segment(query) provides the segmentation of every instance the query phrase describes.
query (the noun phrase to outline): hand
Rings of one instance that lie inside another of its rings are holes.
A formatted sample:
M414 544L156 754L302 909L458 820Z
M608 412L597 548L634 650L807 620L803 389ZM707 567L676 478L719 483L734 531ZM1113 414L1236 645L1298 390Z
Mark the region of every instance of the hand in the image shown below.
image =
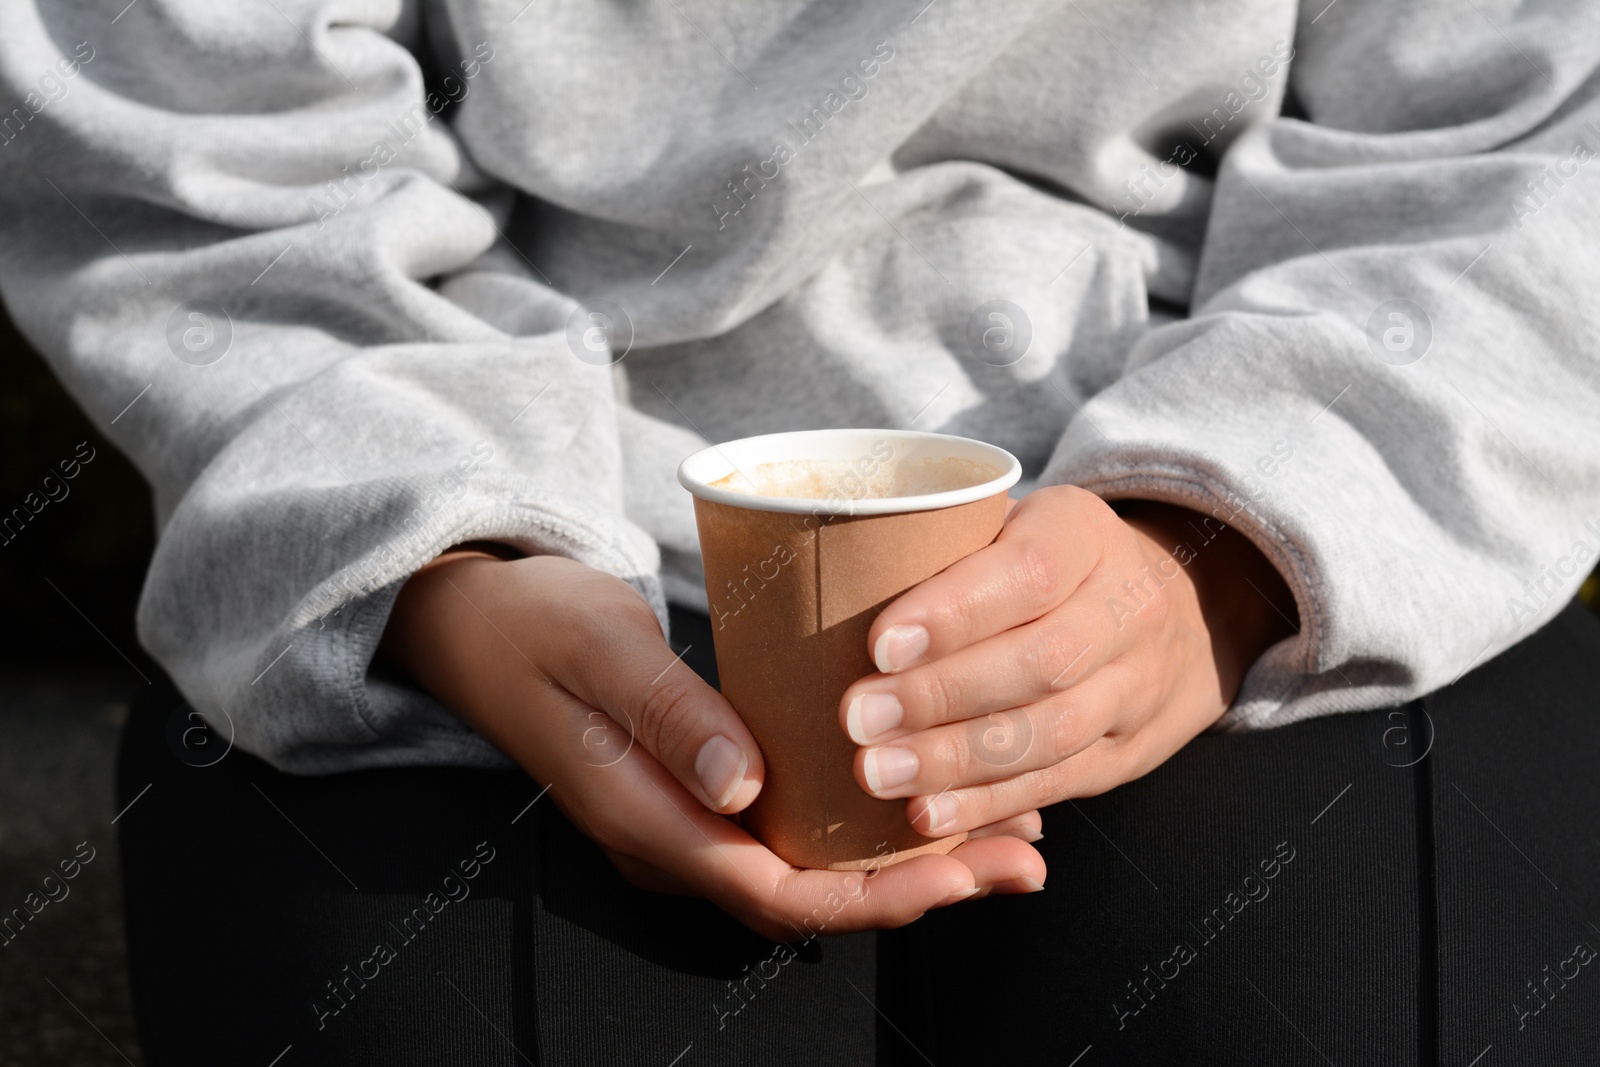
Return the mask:
M627 582L555 555L506 560L487 551L453 550L413 575L399 594L385 633L381 653L519 763L579 829L601 846L626 878L642 888L704 896L765 937L783 941L803 938L806 920L829 915L826 934L903 925L936 907L985 892L1028 892L1044 881L1044 861L1021 837L1036 837L1040 816L1027 811L943 856L922 856L880 869L868 881L858 873L795 869L720 814L740 811L756 797L764 778L761 752L731 706L670 652L652 608Z
M868 637L879 671L847 689L840 707L841 724L858 745L855 776L866 791L882 798L908 798L908 818L923 833L945 835L1067 799L1097 794L1149 772L1218 719L1231 702L1246 671L1267 647L1294 632L1294 604L1280 575L1249 541L1217 520L1168 505L1132 502L1121 517L1096 496L1071 486L1039 489L1014 506L995 542L907 592L881 612Z

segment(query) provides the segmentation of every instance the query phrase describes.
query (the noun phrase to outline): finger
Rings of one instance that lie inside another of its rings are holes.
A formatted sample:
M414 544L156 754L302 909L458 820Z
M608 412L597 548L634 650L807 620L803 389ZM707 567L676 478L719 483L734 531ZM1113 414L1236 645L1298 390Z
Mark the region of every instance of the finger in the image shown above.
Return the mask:
M1118 521L1102 500L1076 487L1052 487L1032 493L1013 510L994 543L959 561L905 593L882 612L869 631L869 649L881 673L893 673L948 653L1040 617L1064 601L1093 569L1110 521Z
M1040 812L1036 809L1029 812L973 829L968 835L970 840L994 836L1011 836L1030 844L1042 840L1042 817Z
M557 687L541 691L539 711L549 725L543 734L509 733L494 740L525 767L540 762L556 767L549 794L579 829L607 851L633 858L619 867L629 879L649 888L684 892L707 899L765 937L786 941L817 934L903 926L933 908L980 892L969 867L947 856L921 856L871 872L800 871L781 859L730 820L709 811L642 745L633 745L624 756L600 765L568 753L554 760L550 750L566 743L580 755L588 752L578 733L594 716L607 717ZM620 725L610 729L626 738Z
M684 791L663 790L661 801L635 819L626 850L659 867L764 936L779 941L805 940L812 936L903 926L934 908L973 896L981 889L968 866L947 856L923 856L872 871L803 870L792 867L732 822L691 805Z
M982 843L978 837L971 837L951 853L973 873L974 889L964 887L932 905L927 911L994 894L1009 895L1042 891L1047 867L1038 852L1011 835L988 835L997 839ZM838 876L838 887L824 894L822 907L814 904L802 915L791 915L782 921L784 929L769 933L773 940L806 940L817 934L835 934L875 928L865 916L849 913L843 900L858 905L870 892L888 892L895 877L874 880L863 871L860 882L848 872ZM612 850L604 851L630 884L650 892L695 896L695 889L675 877L648 864ZM819 886L796 886L814 897ZM813 872L796 872L805 882ZM831 894L834 904L827 903Z
M979 889L972 899L977 899L992 893L1004 895L1042 891L1047 875L1047 869L1043 857L1028 844L1009 835L1000 835L982 838L970 838L949 854L968 866Z
M759 747L731 705L670 650L650 606L624 586L619 593L605 593L609 601L594 605L581 632L575 633L552 665L557 681L578 699L601 710L624 729L628 738L611 739L610 729L598 721L586 731L593 762L620 755L629 742L636 742L669 769L677 780L711 810L728 813L742 810L757 796L765 771ZM603 752L594 742L602 741L612 746Z
M1098 795L1148 771L1156 764L1145 766L1121 739L1103 738L1079 754L1059 764L992 783L942 791L934 795L909 798L906 817L919 832L933 836L945 836L1005 819L1025 810L1040 808L1065 800Z
M1005 894L1037 891L1042 888L1044 864L1036 850L1018 850L1010 845L1002 852L970 848L972 844L984 838L1008 837L1029 844L1042 840L1042 815L1034 810L1015 817L972 830L967 841L951 853L972 871L979 890L973 897L981 897L992 892ZM613 849L603 848L603 852L632 885L650 892L678 895L697 896L693 886L661 869Z
M980 836L963 843L948 855L926 855L890 864L866 871L801 870L789 865L727 819L705 811L646 753L608 768L585 771L589 779L570 791L590 793L585 832L594 833L596 819L613 827L601 833L602 847L621 860L618 867L632 883L647 889L704 896L765 937L780 941L807 940L815 936L903 926L933 909L990 893L1031 892L1045 877L1044 860L1031 845L1011 835ZM640 804L642 790L649 789L656 800Z
M897 674L871 674L848 687L841 700L840 717L845 731L858 745L881 742L946 723L1033 703L1075 685L1129 647L1138 632L1137 615L1116 600L1120 613L1107 606L1118 594L1110 580L1091 579L1071 599L1044 617Z
M853 767L858 782L870 794L885 799L917 796L992 782L1056 765L1093 745L1115 727L1129 699L1125 671L1109 669L1100 671L1079 686L1042 701L928 729L857 751Z
M547 687L538 692L543 730L508 730L492 739L523 766L547 765L556 768L549 784L551 797L584 834L610 853L631 858L618 867L636 884L669 892L681 892L707 899L765 937L776 940L903 926L932 909L971 897L992 886L979 884L969 866L947 855L925 855L870 871L799 870L788 864L727 818L709 812L643 747L635 744L621 757L600 765L559 750L564 743L586 753L578 733L594 717L609 718L558 687ZM1013 838L1007 848L1030 847ZM625 737L623 729L612 722L610 730Z

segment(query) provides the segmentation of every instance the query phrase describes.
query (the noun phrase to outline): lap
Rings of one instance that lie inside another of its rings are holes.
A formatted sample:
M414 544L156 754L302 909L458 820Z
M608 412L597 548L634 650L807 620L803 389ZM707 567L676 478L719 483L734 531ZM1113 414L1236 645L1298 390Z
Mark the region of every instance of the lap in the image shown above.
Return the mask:
M733 1063L942 1063L993 1058L996 1048L1068 1063L1229 1062L1470 1062L1487 1046L1532 1056L1596 1041L1600 982L1571 960L1578 941L1600 948L1593 888L1600 811L1589 763L1596 748L1597 625L1576 611L1429 700L1396 710L1335 716L1268 732L1201 737L1148 777L1110 793L1047 810L1042 848L1052 871L1045 893L958 905L898 931L774 947L701 902L634 891L545 796L521 773L412 768L297 779L236 751L211 767L186 766L168 743L168 720L182 705L170 689L143 702L130 719L118 772L122 805L151 787L121 821L135 995L150 1063L244 1062L321 1063Z
M1436 694L1400 709L1332 716L1276 730L1199 738L1153 774L1101 797L1059 805L1045 813L1043 850L1051 870L1046 892L945 911L883 938L888 961L909 973L942 975L941 992L894 1005L921 1051L938 1063L969 1060L996 1041L1062 1062L1103 1063L1473 1063L1510 1062L1590 1062L1600 1037L1600 968L1583 963L1600 950L1600 887L1600 790L1592 764L1600 752L1600 623L1575 606L1538 634Z
M874 988L873 935L816 941L772 959L775 948L702 901L641 893L625 883L596 850L521 773L409 768L304 779L280 773L239 751L203 769L180 763L166 743L166 720L181 704L172 693L134 709L118 767L123 803L152 786L121 821L131 957L143 1043L151 1064L269 1063L286 1048L283 1065L469 1062L473 1064L671 1062L692 1043L714 1062L871 1063L873 1011L850 987Z

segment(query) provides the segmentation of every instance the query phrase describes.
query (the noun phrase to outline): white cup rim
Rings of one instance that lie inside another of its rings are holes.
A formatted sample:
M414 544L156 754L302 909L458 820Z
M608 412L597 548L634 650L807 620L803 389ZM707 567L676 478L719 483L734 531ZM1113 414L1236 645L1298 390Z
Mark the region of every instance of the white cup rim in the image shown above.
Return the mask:
M717 444L693 454L679 464L677 481L698 498L748 510L791 513L854 516L894 514L941 509L973 502L1007 491L1021 479L1021 462L1005 449L979 440L932 432L886 429L824 429L760 435ZM844 496L817 499L760 495L716 487L712 484L745 466L792 459L846 459L871 455L872 445L884 441L899 443L915 451L984 463L1002 472L995 477L975 485L934 493L894 497L851 498Z

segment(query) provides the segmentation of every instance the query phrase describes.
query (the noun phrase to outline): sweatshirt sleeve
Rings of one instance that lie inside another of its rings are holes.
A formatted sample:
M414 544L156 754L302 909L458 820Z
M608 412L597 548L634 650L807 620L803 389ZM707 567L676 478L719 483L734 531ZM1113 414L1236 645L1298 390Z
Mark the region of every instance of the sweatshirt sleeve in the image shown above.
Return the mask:
M450 544L479 538L572 557L633 582L664 617L655 544L624 517L612 374L604 359L576 357L565 330L574 303L544 288L518 309L527 334L505 334L444 296L438 280L466 277L482 256L521 262L499 234L511 195L475 172L448 126L447 109L495 57L491 42L461 42L425 86L416 33L395 5L306 0L221 5L208 0L124 0L66 5L32 0L0 5L0 94L25 102L0 125L0 287L10 313L101 430L130 455L153 487L160 535L138 609L139 637L195 707L240 747L292 772L321 773L385 764L498 764L505 758L426 695L368 672L394 596L406 576Z
M1153 330L1134 347L1124 376L1085 405L1058 446L1043 480L1078 483L1108 498L1155 498L1207 513L1179 557L1199 556L1220 522L1250 536L1285 576L1298 602L1300 633L1269 650L1250 672L1224 726L1258 727L1411 699L1440 688L1539 628L1570 599L1600 552L1600 358L1592 324L1600 320L1600 79L1600 11L1576 2L1488 17L1473 5L1316 0L1303 7L1290 83L1304 117L1273 119L1246 132L1223 154L1190 318Z

